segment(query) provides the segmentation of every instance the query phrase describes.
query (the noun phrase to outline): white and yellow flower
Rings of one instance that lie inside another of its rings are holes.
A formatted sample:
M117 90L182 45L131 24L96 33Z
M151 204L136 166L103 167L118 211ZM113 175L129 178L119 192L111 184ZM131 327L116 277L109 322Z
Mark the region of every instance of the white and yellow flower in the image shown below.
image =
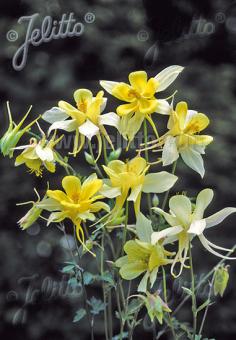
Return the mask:
M191 240L196 236L197 236L204 247L206 249L213 254L224 259L236 259L234 258L225 256L216 251L216 249L224 251L231 251L227 249L214 244L207 239L204 234L205 230L215 226L222 222L225 218L231 214L236 212L236 208L231 207L225 208L214 214L208 217L204 217L204 213L213 198L213 190L209 189L204 189L197 195L196 204L194 208L189 198L183 195L174 195L169 201L170 214L159 208L154 208L152 209L163 216L170 226L175 228L180 227L176 234L166 238L166 240L162 243L165 244L178 241L178 252L172 265L171 272L175 277L174 268L177 262L180 262L180 270L177 276L181 274L183 268L187 257ZM155 232L152 237L155 241Z
M21 146L14 148L14 150L24 150L21 154L17 156L15 162L15 166L19 166L23 164L30 169L30 173L35 173L37 177L42 175L43 168L46 168L49 172L54 173L56 169L56 162L60 163L61 165L66 166L66 165L63 161L59 159L58 154L55 150L55 147L63 137L62 136L55 140L56 134L56 130L53 136L48 142L45 135L41 129L40 130L42 134L42 139L38 141L35 137L30 139L30 144Z
M64 190L47 190L47 197L37 204L37 207L45 210L51 212L51 213L48 219L48 225L53 222L58 223L66 219L70 219L75 226L78 239L85 247L84 238L84 233L80 222L88 220L95 221L95 215L93 214L101 210L110 211L109 206L100 200L104 197L98 193L103 184L102 180L97 178L97 174L91 174L82 184L78 177L74 176L67 176L62 179L62 186Z
M135 213L137 214L140 210L141 197L142 193L162 193L170 189L174 185L178 178L174 175L164 171L157 173L146 174L149 168L149 166L144 158L138 156L126 162L116 160L109 162L107 166L103 166L104 170L109 178L106 182L101 191L104 196L110 198L116 198L116 202L113 211L114 214L118 213L122 208L126 200L134 202Z
M79 89L74 92L74 99L77 107L75 107L64 101L59 101L58 107L54 107L43 114L42 118L46 121L52 124L49 129L49 133L53 130L60 129L69 132L75 131L75 137L73 150L73 154L76 155L82 148L85 142L85 138L91 140L93 136L96 136L98 140L98 157L101 155L102 145L101 134L105 137L109 143L113 146L109 136L106 131L104 125L112 126L118 128L120 119L113 111L105 114L101 114L105 108L107 99L103 97L103 91L99 91L94 98L91 91L86 89Z
M169 115L170 111L170 107L167 101L163 99L158 99L155 97L155 93L165 90L177 77L184 68L180 66L175 65L166 68L154 77L149 79L147 77L147 73L144 71L137 71L129 74L129 79L130 85L123 82L105 81L104 80L100 82L101 86L109 93L120 100L127 102L117 107L117 113L121 118L120 126L119 130L123 137L131 141L140 128L144 120L147 119L157 135L156 127L150 115L156 112Z
M169 119L168 126L169 131L158 140L156 146L155 144L150 148L163 147L162 156L162 161L164 166L168 166L178 159L180 154L186 165L187 165L203 177L205 172L202 156L205 152L205 147L213 141L213 137L206 135L200 135L199 133L209 125L209 120L206 115L193 110L189 110L186 102L179 102L176 107L175 112L173 109Z

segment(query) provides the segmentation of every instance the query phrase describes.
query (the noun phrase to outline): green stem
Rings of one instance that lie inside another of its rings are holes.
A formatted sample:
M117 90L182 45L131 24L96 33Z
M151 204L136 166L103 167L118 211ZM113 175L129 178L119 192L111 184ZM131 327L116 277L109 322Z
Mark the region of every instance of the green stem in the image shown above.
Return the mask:
M129 212L128 207L129 209L129 204L128 206L129 201L127 200L126 199L125 214L125 221L123 233L122 249L122 257L124 254L124 246L126 242L127 234L128 217Z
M147 123L145 118L143 124L144 140L145 148L148 146L148 138ZM147 199L149 214L151 218L152 214L152 208L151 210L152 204L151 199L151 195L149 192L147 195ZM149 150L145 149L145 156L146 161L149 162L149 158L148 151Z
M104 306L105 304L104 313L104 320L105 336L106 340L109 340L108 330L107 315L106 300L106 296L105 285L103 281L102 286L103 294ZM101 268L100 270L101 272L101 276L105 275L104 274L104 241L105 233L103 229L101 244L102 249L101 250L101 260L100 258L101 264L100 263Z
M200 327L199 334L202 334L203 329L206 319L209 308L209 305L211 304L208 304L205 309L204 313ZM213 286L214 279L215 275L215 272L212 277L212 279L209 285L210 285L208 296L208 301L210 302Z
M165 269L163 265L162 267L163 281L163 290L165 303L168 305L167 294L166 277ZM173 324L172 319L169 313L167 311L167 315L169 322L169 326L170 328L174 339L178 339L177 338L174 328Z
M107 154L106 141L105 137L102 135L102 140L103 148L103 152L105 165L109 164L108 163L108 158Z
M166 204L169 196L170 190L170 188L165 194L162 205L161 209L164 210L165 210ZM176 161L173 163L172 172L170 173L175 174L177 163L177 161Z
M195 340L197 324L197 307L195 289L195 280L194 276L193 263L191 247L191 242L189 242L189 257L190 263L191 281L192 301L192 305L193 321L193 334L192 339Z
M102 178L103 178L103 175L97 164L94 154L91 142L92 141L88 140L88 145L90 153L93 159L94 165L94 167L98 175Z

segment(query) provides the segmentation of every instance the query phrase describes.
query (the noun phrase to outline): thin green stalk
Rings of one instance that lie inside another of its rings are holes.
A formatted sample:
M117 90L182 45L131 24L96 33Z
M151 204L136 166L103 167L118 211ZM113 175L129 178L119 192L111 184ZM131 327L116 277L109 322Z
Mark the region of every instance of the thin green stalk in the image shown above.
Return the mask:
M90 153L93 159L94 165L94 167L98 175L102 178L103 178L103 175L97 164L94 154L91 142L92 141L88 140L88 145Z
M162 267L163 281L163 290L165 303L168 305L167 294L166 277L165 269L163 265ZM174 328L173 324L172 319L169 313L167 311L167 315L169 322L169 326L170 328L174 339L178 339L177 338Z
M191 293L192 299L192 304L193 322L193 334L192 339L195 340L197 325L197 307L195 289L195 280L194 276L193 263L191 247L191 243L189 241L189 257L190 263L191 281L191 287L192 295Z
M199 331L199 334L202 334L203 329L206 319L210 304L207 304L206 308L205 309L203 317L201 323ZM209 285L210 285L209 291L208 294L208 301L210 302L211 297L212 293L214 279L215 277L215 272L212 277L212 279Z
M106 340L109 340L108 329L108 324L106 302L106 295L105 286L104 282L102 283L103 297L105 307L104 310L104 320L105 336ZM101 244L102 249L101 250L101 257L100 262L101 270L100 268L101 276L105 275L104 274L104 240L105 234L103 229Z
M143 124L144 140L145 148L148 146L148 140L147 127L147 123L145 118ZM147 195L147 199L149 214L151 218L152 214L152 208L151 210L152 204L151 199L151 195L149 192ZM149 158L148 151L149 150L145 149L145 156L146 161L149 162Z
M104 136L102 134L102 139L103 149L103 153L105 165L109 164L108 163L108 159L106 145L106 140Z
M125 221L123 233L122 249L122 257L124 254L124 246L126 242L127 236L127 229L128 223L129 207L129 202L130 201L126 200L125 213Z
M166 204L169 196L170 190L170 188L165 194L162 205L161 209L164 210L165 210ZM173 163L172 172L170 173L175 174L177 163L177 161L176 161Z

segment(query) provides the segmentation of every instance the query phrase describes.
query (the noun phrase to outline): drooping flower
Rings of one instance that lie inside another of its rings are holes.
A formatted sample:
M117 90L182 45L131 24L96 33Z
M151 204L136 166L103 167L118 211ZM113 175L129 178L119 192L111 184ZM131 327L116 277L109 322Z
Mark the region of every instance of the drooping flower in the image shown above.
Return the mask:
M96 136L98 140L98 157L101 155L102 145L101 134L105 137L109 143L113 146L109 136L106 131L104 125L113 126L117 128L119 124L119 118L116 114L112 112L101 115L101 114L105 108L107 99L103 97L103 91L99 91L94 98L91 91L86 89L79 89L74 92L74 99L77 107L75 107L64 101L59 101L58 107L54 107L43 114L42 118L46 121L52 124L49 129L49 134L52 130L59 129L70 132L75 131L75 137L73 150L73 154L76 155L82 148L85 142L85 137L91 140L93 136Z
M170 214L165 212L159 208L153 208L153 210L161 214L172 227L182 227L178 232L165 240L162 244L172 243L170 242L178 241L178 251L171 269L172 274L175 276L174 272L174 268L178 260L181 263L179 275L181 274L182 270L185 265L185 261L187 257L190 243L190 242L196 235L206 250L219 257L226 259L236 259L236 258L224 256L215 250L230 251L230 249L224 248L214 244L207 239L204 234L205 230L215 226L222 222L229 215L236 212L236 208L231 207L225 208L210 216L205 218L204 213L213 198L213 190L209 189L204 189L197 195L196 204L194 208L189 198L183 195L174 195L169 201Z
M30 169L30 173L35 173L37 177L42 175L43 168L46 168L49 172L54 173L56 168L56 162L60 163L61 165L66 166L66 164L59 158L58 154L54 149L56 145L63 137L63 135L57 139L55 139L56 134L54 133L53 137L48 141L45 135L41 129L40 130L42 134L42 139L38 141L35 137L30 139L30 144L21 146L14 148L14 150L24 150L21 154L17 156L15 162L15 166L19 166L23 164Z
M185 163L191 168L203 177L205 172L202 156L205 152L205 147L213 141L213 137L206 135L200 135L199 133L209 125L209 119L205 114L192 110L188 110L188 106L186 102L179 102L176 107L175 112L173 109L169 119L168 126L169 131L157 141L153 141L154 145L150 148L155 148L155 144L159 147L163 147L162 157L163 165L166 166L171 164L178 159L180 154Z
M23 124L28 116L31 110L31 107L19 123L17 124L13 121L10 108L9 106L9 102L7 102L7 109L9 120L9 126L7 130L0 140L0 149L3 155L12 158L13 156L14 149L23 135L28 131L29 131L31 127L39 118L39 117L30 123L25 127L22 130L21 128Z
M98 179L96 174L91 174L82 184L79 178L75 176L67 176L62 179L62 186L65 191L57 190L47 190L47 197L38 204L38 207L50 212L51 213L48 219L48 225L53 222L59 223L65 219L70 219L75 226L78 239L84 246L84 233L80 222L88 220L95 221L95 215L93 214L102 210L109 211L109 206L100 200L104 197L98 193L103 184L102 180Z
M155 233L155 239L152 235L154 234L152 228L151 221L146 218L143 214L139 213L137 219L136 228L137 238L134 240L130 240L125 243L124 248L126 255L120 258L116 261L116 265L120 268L120 274L123 279L128 280L132 280L138 277L142 274L144 275L138 287L139 292L146 292L149 279L151 288L155 282L158 271L160 267L173 263L173 259L170 259L175 253L170 252L165 249L162 244L163 239L168 235L179 230L179 228L168 228L158 233Z
M116 198L116 203L113 211L113 215L119 212L122 208L126 199L129 201L133 201L136 215L137 215L140 210L140 205L142 192L145 193L162 193L170 189L174 185L177 180L176 176L164 171L157 173L146 174L149 168L149 166L144 158L138 156L126 162L118 160L109 162L107 166L103 166L104 170L110 179L106 182L101 191L104 196L110 198Z
M151 116L154 112L162 114L169 114L170 107L167 101L163 99L157 99L154 93L164 91L177 77L184 68L180 66L171 66L166 68L153 78L148 79L146 71L137 71L129 74L129 79L130 85L123 82L103 81L100 82L101 86L109 93L120 100L127 102L117 107L117 113L121 118L120 126L119 130L123 137L131 141L140 128L144 120L147 119L153 128L155 133L157 134L156 128Z

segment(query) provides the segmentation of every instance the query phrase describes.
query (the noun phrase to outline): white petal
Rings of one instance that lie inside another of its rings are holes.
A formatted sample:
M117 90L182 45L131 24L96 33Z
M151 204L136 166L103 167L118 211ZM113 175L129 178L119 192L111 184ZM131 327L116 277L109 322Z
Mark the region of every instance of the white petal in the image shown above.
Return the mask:
M159 208L151 208L155 211L153 212L156 212L161 215L163 215L163 216L170 226L174 227L178 225L178 221L177 218L167 213L161 209Z
M144 294L147 290L147 284L149 276L149 272L146 272L139 284L138 287L138 292L143 292Z
M107 102L107 98L105 97L103 97L103 102L101 106L100 112L101 114L104 110L106 106Z
M177 78L179 74L183 71L184 67L178 65L174 65L166 68L159 73L155 76L155 79L159 81L160 85L157 90L157 92L163 91L164 90Z
M96 135L99 131L99 127L94 124L89 120L86 121L86 122L79 127L79 132L85 136L86 136L90 141L92 137Z
M132 189L130 194L128 198L126 199L129 201L137 202L136 201L142 189L142 185L140 185Z
M58 121L62 121L69 117L68 116L65 111L61 109L58 107L53 107L50 109L43 113L42 118L44 120L51 124Z
M105 197L110 198L114 198L121 195L121 191L120 188L115 187L111 187L105 184L104 184L102 188L99 192L99 193Z
M202 178L204 177L205 172L203 160L201 154L200 154L196 151L190 147L180 151L181 156L184 162L192 169L198 173L199 173Z
M212 215L206 218L206 228L209 228L218 225L220 223L231 214L236 212L236 208L232 207L227 207Z
M137 217L136 228L137 235L140 241L148 243L152 242L151 241L151 236L153 232L152 226L152 222L147 218L140 212L139 213Z
M190 120L191 120L193 116L195 116L198 112L194 110L188 110L187 113L185 121L185 127L187 125Z
M104 114L99 117L99 124L103 125L107 125L116 127L118 129L120 121L120 117L115 113L114 112L111 112Z
M164 192L168 190L174 185L178 178L178 177L165 171L164 171L157 173L153 173L146 175L144 181L143 189L142 191L146 193L160 193Z
M164 99L160 99L159 101L158 99L157 107L155 111L156 112L160 114L166 115L170 115L171 111L171 107L169 103L165 100Z
M177 226L173 227L167 228L159 232L156 232L152 233L151 238L151 242L153 245L155 244L161 239L165 238L169 236L173 236L176 235L182 231L184 229L180 226Z
M209 189L203 189L198 195L196 201L196 206L193 214L193 218L194 220L198 220L203 218L204 212L213 199L213 194L214 196L213 190Z
M54 155L52 149L51 149L48 147L43 148L40 144L38 144L35 149L37 155L42 161L46 161L51 162L54 160Z
M202 234L202 233L206 227L206 223L205 219L200 219L202 220L197 220L192 222L190 226L190 227L187 232L191 234L199 235Z
M67 120L65 121L58 121L52 124L49 129L48 132L49 135L52 130L54 130L59 129L64 130L68 132L70 132L74 131L77 127L77 125L76 120Z
M176 138L175 138L172 136L168 136L165 141L165 143L163 149L162 156L163 166L167 166L171 164L177 160L179 156L179 155L176 144Z
M24 145L13 148L10 150L21 150L26 149L33 146L31 145L33 144L27 144L29 145Z
M100 85L110 94L112 94L112 91L114 87L118 84L119 84L119 82L109 81L102 80L101 82L100 80Z
M176 195L172 197L171 197L169 201L169 206L171 211L176 217L181 225L187 226L189 224L191 216L192 210L192 206L191 202L189 198L183 195Z

